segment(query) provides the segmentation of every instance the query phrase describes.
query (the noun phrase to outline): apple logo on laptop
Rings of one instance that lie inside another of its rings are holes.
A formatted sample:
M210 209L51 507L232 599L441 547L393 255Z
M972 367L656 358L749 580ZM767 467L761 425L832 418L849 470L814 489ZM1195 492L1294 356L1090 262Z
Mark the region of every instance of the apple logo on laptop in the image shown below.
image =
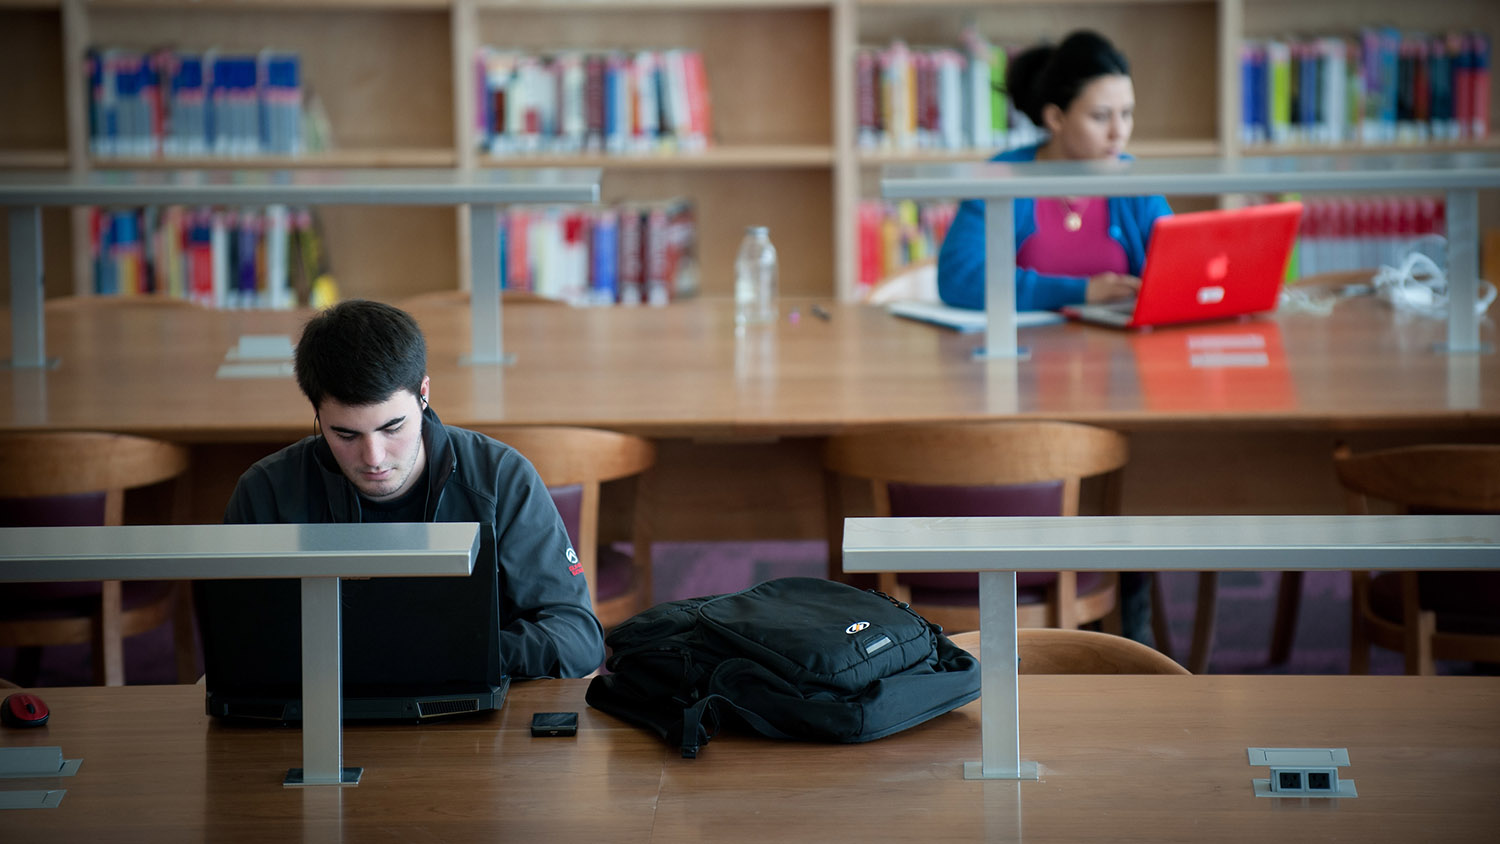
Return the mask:
M1208 279L1214 281L1221 281L1227 277L1229 265L1229 260L1228 255L1224 253L1220 253L1208 261L1206 271Z
M1221 252L1209 260L1206 265L1206 277L1211 282L1222 282L1228 275L1229 259L1227 254ZM1196 293L1196 298L1199 305L1209 305L1221 302L1225 297L1225 288L1220 284L1211 284L1199 288Z

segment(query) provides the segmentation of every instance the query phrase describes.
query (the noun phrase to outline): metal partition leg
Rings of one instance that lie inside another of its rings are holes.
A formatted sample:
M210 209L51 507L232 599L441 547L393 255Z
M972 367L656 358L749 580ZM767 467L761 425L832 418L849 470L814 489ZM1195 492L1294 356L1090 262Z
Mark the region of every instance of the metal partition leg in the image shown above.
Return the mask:
M1479 225L1477 192L1473 190L1454 190L1447 193L1446 216L1448 247L1448 328L1446 344L1441 348L1450 353L1480 353L1493 351L1480 343L1478 320L1475 309L1478 298Z
M338 785L357 785L363 769L357 767L345 768L342 764L342 704L340 580L335 577L309 577L301 579L302 663L302 714L303 768L290 768L284 780L285 786Z
M981 761L965 763L965 779L1038 779L1037 763L1020 760L1016 601L1017 579L1015 571L983 571L979 573L980 585L981 673Z
M986 328L985 345L976 355L985 358L1026 358L1027 352L1018 346L1016 322L1015 271L1015 240L1012 199L985 201L985 288Z
M471 320L471 354L461 362L472 364L509 364L514 362L514 355L506 355L503 350L501 298L499 284L500 273L498 231L498 211L497 206L474 204L469 206L470 222L471 289L470 294Z
M9 235L11 294L12 349L9 364L15 368L42 368L48 366L45 347L44 290L40 207L12 207L9 212Z

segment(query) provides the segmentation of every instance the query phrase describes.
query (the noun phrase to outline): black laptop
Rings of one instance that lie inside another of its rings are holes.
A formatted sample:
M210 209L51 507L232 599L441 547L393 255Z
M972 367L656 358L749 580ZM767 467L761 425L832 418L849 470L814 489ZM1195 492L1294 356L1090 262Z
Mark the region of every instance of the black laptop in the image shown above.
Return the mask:
M343 717L345 721L424 721L500 709L509 685L498 659L499 604L495 566L480 562L469 577L381 578L341 581L342 625ZM301 721L300 583L296 580L199 580L193 587L205 662L208 715L231 720L291 723ZM494 561L493 528L482 525L479 561Z

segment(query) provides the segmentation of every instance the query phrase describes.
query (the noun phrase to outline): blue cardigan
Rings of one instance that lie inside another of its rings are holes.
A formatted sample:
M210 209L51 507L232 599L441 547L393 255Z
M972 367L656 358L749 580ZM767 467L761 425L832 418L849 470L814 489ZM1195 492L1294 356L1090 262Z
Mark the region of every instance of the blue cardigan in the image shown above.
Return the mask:
M975 309L984 308L985 282L984 204L977 199L962 202L942 245L939 257L937 278L940 298L947 305ZM1153 223L1157 218L1172 213L1163 196L1108 197L1109 235L1124 247L1130 274L1140 276L1143 267L1146 249ZM1047 275L1019 267L1015 274L1017 310L1053 309L1085 301L1087 278ZM1035 231L1035 199L1018 198L1013 205L1016 248ZM1035 160L1038 145L1009 150L994 157L992 161L1019 162Z

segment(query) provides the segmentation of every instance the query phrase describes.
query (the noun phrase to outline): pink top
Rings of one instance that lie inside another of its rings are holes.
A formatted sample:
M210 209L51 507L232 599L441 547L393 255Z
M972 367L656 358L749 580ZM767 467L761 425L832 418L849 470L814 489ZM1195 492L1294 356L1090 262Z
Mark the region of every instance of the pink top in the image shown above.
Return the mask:
M1085 277L1104 272L1128 273L1129 265L1123 245L1109 236L1108 204L1102 197L1068 199L1066 207L1062 199L1040 198L1035 201L1036 230L1020 244L1016 258L1016 266L1047 275ZM1070 231L1065 224L1069 208L1080 217L1080 228Z

